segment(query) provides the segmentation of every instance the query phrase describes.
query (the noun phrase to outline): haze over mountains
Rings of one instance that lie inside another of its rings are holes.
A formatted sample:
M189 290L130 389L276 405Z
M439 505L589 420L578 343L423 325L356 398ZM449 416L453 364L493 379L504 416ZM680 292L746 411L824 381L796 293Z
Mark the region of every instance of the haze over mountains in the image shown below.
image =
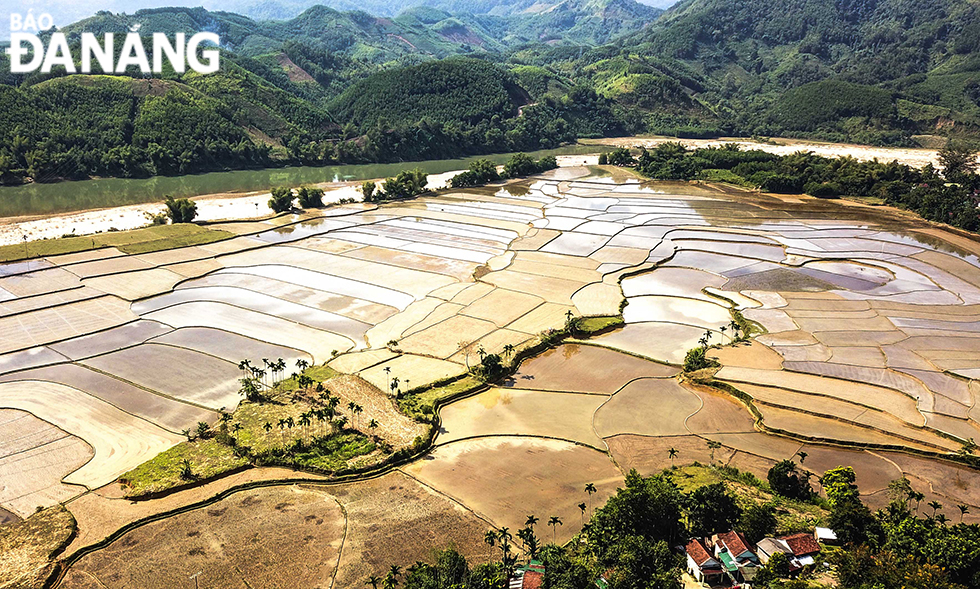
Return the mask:
M135 23L144 31L218 31L225 48L222 71L212 76L164 74L161 79L48 75L11 76L0 56L0 180L11 181L104 175L140 175L300 163L390 161L550 147L581 137L644 132L707 137L723 134L782 135L894 145L938 144L950 137L980 137L980 21L976 4L969 0L684 0L664 13L631 0L568 0L547 4L525 0L479 0L465 4L483 13L457 12L456 0L431 0L441 7L413 7L391 16L313 6L290 20L269 21L197 8L162 8L121 15L106 12L62 28L75 41L80 32L126 32ZM91 129L80 133L76 119L90 120Z

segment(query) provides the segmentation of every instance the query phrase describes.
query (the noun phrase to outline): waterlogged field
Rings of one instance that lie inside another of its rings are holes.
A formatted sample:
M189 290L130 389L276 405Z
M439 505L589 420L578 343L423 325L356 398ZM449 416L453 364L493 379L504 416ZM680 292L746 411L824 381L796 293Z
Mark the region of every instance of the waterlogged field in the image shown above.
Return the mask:
M442 406L441 427L428 454L377 479L236 494L210 507L131 531L73 566L62 587L119 587L139 584L151 568L162 584L207 569L211 584L234 580L288 586L356 586L393 565L431 557L410 546L456 544L469 558L485 559L481 534L488 526L518 528L528 513L564 520L554 538L567 541L580 529L583 501L599 504L619 486L628 468L651 474L674 463L723 462L763 477L774 462L806 452L804 467L816 474L841 464L852 465L868 503L881 506L888 481L904 476L931 500L980 508L980 477L949 459L970 439L979 439L980 315L980 243L894 213L846 203L730 191L721 188L590 176L586 168L565 168L550 176L501 187L456 191L378 208L352 205L271 221L226 225L236 239L148 255L71 255L0 267L0 421L0 469L11 483L0 488L0 508L21 516L65 499L81 524L77 550L138 517L198 500L247 476L250 481L288 477L289 471L257 469L134 506L110 518L119 475L181 440L181 431L236 407L240 361L300 360L352 375L330 385L367 408L349 427L363 431L377 418L382 438L408 445L428 427L397 413L397 404L382 395L421 389L462 374L488 353L505 355L573 316L623 315L626 325L584 341L568 341L525 360L506 380ZM254 537L263 550L295 545L294 555L317 554L316 567L277 558L232 568L244 538ZM685 352L704 341L721 365L696 381L679 375ZM279 536L279 525L309 526L310 515L324 520L308 533ZM207 523L209 537L187 534ZM733 341L750 328L752 341ZM205 565L224 554L225 566Z

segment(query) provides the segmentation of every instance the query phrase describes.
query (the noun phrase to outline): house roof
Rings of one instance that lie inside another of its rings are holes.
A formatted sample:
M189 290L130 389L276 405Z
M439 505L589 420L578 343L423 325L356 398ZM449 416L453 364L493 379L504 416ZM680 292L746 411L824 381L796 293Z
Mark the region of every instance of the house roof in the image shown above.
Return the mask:
M745 539L741 534L733 531L729 531L721 534L717 534L717 541L723 542L733 556L738 557L747 552L751 552Z
M792 551L784 541L773 538L765 538L757 544L757 549L769 556L779 552L792 555Z
M807 555L814 554L820 551L820 546L812 535L805 533L798 533L780 538L787 544L792 551L793 555L797 557Z
M729 572L734 572L738 570L738 566L734 559L728 551L723 551L719 553L719 557L721 561L725 567Z
M692 539L686 544L685 549L687 553L699 567L706 563L708 561L714 559L711 555L698 539Z
M815 534L818 540L827 541L836 541L837 539L836 533L832 529L824 527L815 527Z
M534 571L526 571L523 577L522 589L540 589L543 585L543 580L544 576L542 573Z

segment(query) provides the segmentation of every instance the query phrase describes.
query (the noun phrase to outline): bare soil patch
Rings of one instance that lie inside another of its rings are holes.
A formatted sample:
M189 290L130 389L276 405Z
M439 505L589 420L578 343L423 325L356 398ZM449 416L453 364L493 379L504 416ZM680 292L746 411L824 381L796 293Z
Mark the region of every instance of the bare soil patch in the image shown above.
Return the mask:
M215 504L141 527L126 534L108 547L83 558L71 568L62 586L73 587L77 580L96 579L100 586L109 588L136 587L168 589L187 586L189 576L199 573L198 582L205 587L297 587L326 588L336 566L339 548L344 535L345 521L342 509L325 491L290 486L265 488L237 493Z
M405 568L417 561L432 562L432 550L453 546L471 562L481 562L487 557L487 548L481 538L490 525L450 498L437 492L400 472L393 472L379 478L322 489L332 495L343 505L348 518L348 530L335 587L365 587L369 575L383 576L393 564Z

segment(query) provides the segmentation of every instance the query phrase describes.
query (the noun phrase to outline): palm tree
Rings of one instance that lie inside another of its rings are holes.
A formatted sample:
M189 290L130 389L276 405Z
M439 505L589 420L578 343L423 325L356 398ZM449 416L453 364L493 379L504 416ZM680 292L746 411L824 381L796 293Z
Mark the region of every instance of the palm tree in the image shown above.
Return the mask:
M909 499L916 502L916 513L917 515L920 507L920 503L925 497L923 493L914 490L909 493Z
M285 372L287 364L283 358L278 358L275 364L275 366L280 375L280 381L281 381Z
M732 330L733 338L736 338L739 330L739 324L733 319L729 322L729 326Z
M263 428L267 433L270 432L273 427L271 423L270 422L266 422L263 427Z
M377 420L372 418L367 426L372 429L376 429L380 426Z
M933 517L937 516L936 515L936 512L943 507L941 503L936 500L930 501L927 505L933 509Z
M533 531L534 525L540 521L536 516L532 515L528 515L526 519L525 526L529 528Z
M556 543L556 531L558 526L563 524L561 520L558 516L553 516L548 520L548 525L553 526L553 543Z
M678 455L678 451L674 448L673 447L669 449L668 453L672 468L673 468L674 464L674 460Z
M721 448L721 443L713 440L707 440L707 446L710 452L710 458L712 465L714 462L714 458L715 450Z
M484 536L484 541L490 549L492 556L492 550L496 542L497 538L497 533L493 530L488 530Z
M959 509L961 517L960 516L960 521L962 524L964 515L969 512L969 506L968 506L964 504L960 504L956 506Z
M802 465L807 457L808 453L804 451L801 451L797 453L800 459L800 464Z
M502 527L498 534L498 538L500 545L505 557L510 551L510 541L512 540L512 536L507 527Z
M720 327L720 331L722 335L722 342L723 344L723 339L725 334L727 330L727 326L724 325Z
M394 393L395 393L398 388L400 382L398 377L397 376L393 378L392 378L389 386L393 394Z
M589 496L589 503L590 511L594 512L592 509L592 495L597 492L597 490L594 484L590 482L590 483L586 484L584 490Z
M251 368L251 364L249 360L245 359L238 364L238 368L242 371L243 378L247 377L247 371Z
M390 389L390 379L391 367L387 366L383 369L386 374L388 379L388 385Z
M578 504L579 509L580 507L583 528L584 526L584 516L587 509L587 506L585 502Z
M355 405L352 410L353 414L355 418L355 428L357 427L356 422L357 424L357 418L359 414L363 412L363 408L359 405L355 404Z
M383 580L375 575L371 575L368 580L366 584L371 586L374 589L378 589L378 584Z
M510 357L513 353L515 349L515 347L511 344L507 344L503 346L502 350L505 358L510 358Z
M940 525L945 525L948 521L948 517L941 513L939 514L935 518L935 519Z
M301 371L305 371L310 365L310 364L307 360L303 359L299 359L296 361L296 365L300 370Z

